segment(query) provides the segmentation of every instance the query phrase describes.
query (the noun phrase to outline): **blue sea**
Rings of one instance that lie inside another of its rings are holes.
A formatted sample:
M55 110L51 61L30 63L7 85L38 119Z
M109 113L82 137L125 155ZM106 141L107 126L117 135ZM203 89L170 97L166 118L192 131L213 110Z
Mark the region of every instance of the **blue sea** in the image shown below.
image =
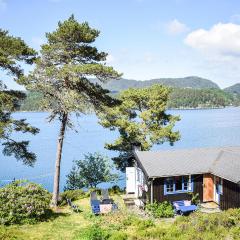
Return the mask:
M218 109L190 110L169 110L168 113L181 116L181 121L176 124L175 129L180 131L181 135L181 139L172 146L167 143L160 145L153 146L153 150L189 148L200 147L225 146L233 146L240 145L240 108L228 107L230 108ZM40 133L35 136L27 135L16 135L15 138L22 139L29 139L31 143L29 148L37 154L37 161L33 168L24 165L12 157L3 156L0 148L0 186L4 185L14 179L27 179L41 184L50 191L52 191L53 185L53 178L56 150L56 145L59 128L59 122L48 123L47 118L49 113L43 112L21 112L13 114L16 119L24 118L34 126L40 128ZM118 133L104 128L99 125L96 115L84 115L77 119L73 119L77 131L71 130L67 131L63 149L62 163L61 168L61 181L60 186L62 191L65 184L66 176L69 172L72 166L72 160L81 159L83 155L89 152L99 152L111 157L117 154L103 148L106 142L112 142L118 135ZM117 184L121 187L125 186L124 174L122 174L122 178ZM98 187L108 187L110 184L104 183Z

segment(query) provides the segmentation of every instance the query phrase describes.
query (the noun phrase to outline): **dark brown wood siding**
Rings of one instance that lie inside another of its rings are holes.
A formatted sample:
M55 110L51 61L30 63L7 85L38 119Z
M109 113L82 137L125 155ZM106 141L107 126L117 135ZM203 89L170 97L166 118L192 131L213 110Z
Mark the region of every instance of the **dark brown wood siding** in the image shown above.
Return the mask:
M158 178L153 181L153 200L158 202L169 201L187 200L191 200L191 196L190 195L186 193L182 193L174 194L164 195L164 178ZM194 194L198 193L199 194L199 198L202 203L203 199L203 175L192 175L193 181L193 190Z
M237 184L224 179L223 180L223 193L224 194L220 195L220 207L222 210L226 210L230 208L240 208L240 186Z

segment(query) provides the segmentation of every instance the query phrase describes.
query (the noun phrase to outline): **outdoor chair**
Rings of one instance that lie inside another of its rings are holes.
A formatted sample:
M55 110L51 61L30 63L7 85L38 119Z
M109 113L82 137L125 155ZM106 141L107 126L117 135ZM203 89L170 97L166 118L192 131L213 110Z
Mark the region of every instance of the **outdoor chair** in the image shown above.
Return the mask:
M192 202L187 200L183 200L181 201L174 201L173 204L174 210L176 214L178 214L182 215L196 211L198 207L195 205L190 203Z
M93 200L98 200L96 191L94 191L90 193L90 198L91 202Z
M81 211L78 206L72 203L71 199L67 199L67 202L71 209L75 212L81 212Z
M114 199L110 199L108 189L103 189L101 190L101 194L102 198L101 196L102 204L113 204L114 201L112 200Z
M100 214L100 201L98 200L96 192L94 191L95 192L91 192L90 195L90 202L92 211L95 215Z

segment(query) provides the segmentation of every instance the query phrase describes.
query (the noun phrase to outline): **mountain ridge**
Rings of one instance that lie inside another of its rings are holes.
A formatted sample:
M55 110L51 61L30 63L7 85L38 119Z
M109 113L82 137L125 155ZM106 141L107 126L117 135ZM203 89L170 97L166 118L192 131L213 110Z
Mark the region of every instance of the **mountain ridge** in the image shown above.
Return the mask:
M141 88L148 87L154 84L159 84L166 85L172 88L168 104L168 108L210 108L215 107L236 106L240 106L240 94L233 93L228 91L235 89L234 85L229 87L231 89L221 89L217 84L210 80L194 76L191 76L183 78L161 78L148 80L144 81L123 79L117 80L113 80L106 83L102 83L96 79L90 79L91 82L95 83L99 83L104 88L109 90L113 96L117 96L119 92L120 92L129 88ZM21 106L21 110L25 111L29 111L41 110L40 101L42 97L40 93L34 92L27 92L27 98L23 101Z
M240 95L240 83L237 83L235 84L223 89L224 91L232 94L236 94Z
M158 84L165 85L170 87L183 88L202 89L211 88L220 89L220 87L214 82L208 79L203 78L195 76L186 76L188 77L178 78L158 78L146 80L137 80L122 78L116 81L117 80L111 80L106 83L101 83L97 80L96 79L92 79L93 82L97 82L103 86L105 88L106 88L111 91L117 91L117 92L130 88L142 88L150 86L154 84Z

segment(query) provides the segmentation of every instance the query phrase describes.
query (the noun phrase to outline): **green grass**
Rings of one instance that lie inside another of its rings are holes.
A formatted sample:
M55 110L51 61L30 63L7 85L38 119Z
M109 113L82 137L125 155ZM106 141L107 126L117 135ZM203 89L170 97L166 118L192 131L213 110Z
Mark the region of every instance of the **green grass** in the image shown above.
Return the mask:
M147 218L143 219L126 210L123 205L121 197L115 195L115 200L121 207L121 211L103 216L95 216L91 214L88 197L74 202L80 206L83 212L79 213L72 213L68 207L63 207L47 221L31 225L28 224L24 225L0 226L0 240L11 240L15 239L20 240L25 239L30 240L34 239L54 240L52 239L67 240L125 240L136 240L155 239L170 240L174 239L181 240L213 240L218 239L235 240L240 239L240 210L230 210L225 212L214 214L195 213L187 217L177 217L175 221L167 221L160 219L155 219Z

